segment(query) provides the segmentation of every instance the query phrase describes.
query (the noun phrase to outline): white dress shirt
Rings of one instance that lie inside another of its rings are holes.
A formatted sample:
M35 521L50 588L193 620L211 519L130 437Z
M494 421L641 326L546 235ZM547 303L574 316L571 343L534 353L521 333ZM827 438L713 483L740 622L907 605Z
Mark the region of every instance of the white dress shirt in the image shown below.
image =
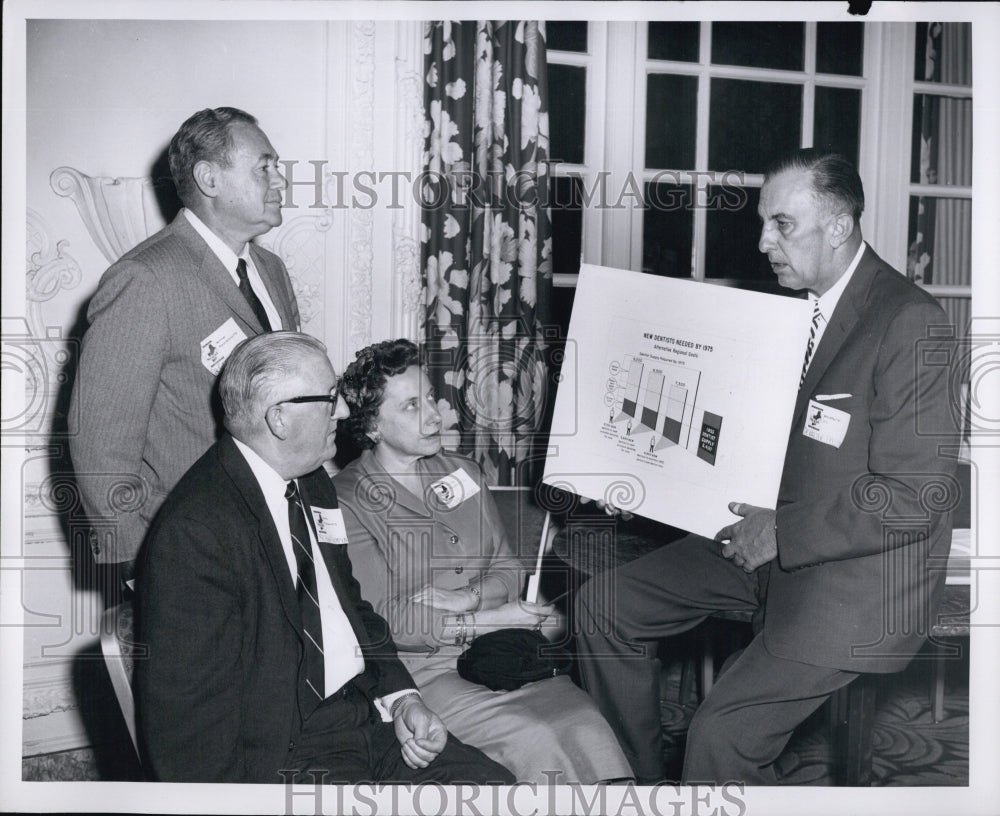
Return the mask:
M316 541L313 525L307 522L314 562L317 566L315 571L320 612L324 655L338 655L338 659L324 659L324 682L327 697L340 689L350 680L364 671L365 665L364 657L354 631L340 603ZM289 570L289 576L294 587L297 574L297 566L289 527L288 502L285 496L287 481L246 444L234 438L234 442L250 467L264 495L267 506L278 533ZM383 721L392 722L389 715L393 702L401 697L416 693L416 689L405 689L376 699L375 704Z
M187 208L181 210L192 226L206 242L212 251L228 271L235 284L239 286L239 278L236 271L237 263L241 257L245 260L247 268L247 276L251 286L261 303L267 315L272 330L278 331L283 328L280 316L250 255L248 244L244 246L239 254L234 253L196 214Z

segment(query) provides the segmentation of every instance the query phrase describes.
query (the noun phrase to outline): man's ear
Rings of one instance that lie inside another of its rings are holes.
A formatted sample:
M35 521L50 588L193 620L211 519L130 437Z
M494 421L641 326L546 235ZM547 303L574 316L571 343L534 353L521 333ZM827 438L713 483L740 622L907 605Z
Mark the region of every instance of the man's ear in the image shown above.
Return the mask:
M265 421L271 434L278 439L283 440L287 438L289 434L289 429L285 422L280 405L274 405L269 408L265 414Z
M855 226L853 217L847 213L840 213L832 217L829 228L829 240L832 247L836 250L845 243L853 234Z
M192 175L197 186L202 195L206 197L213 198L218 195L217 178L217 165L207 160L201 160L195 164L192 170Z

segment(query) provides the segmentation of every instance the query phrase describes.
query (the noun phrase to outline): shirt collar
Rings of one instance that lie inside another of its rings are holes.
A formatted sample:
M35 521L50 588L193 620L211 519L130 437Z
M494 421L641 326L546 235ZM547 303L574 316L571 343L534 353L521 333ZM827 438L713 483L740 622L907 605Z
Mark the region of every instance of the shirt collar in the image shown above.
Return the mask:
M250 447L234 437L233 440L237 447L243 455L254 474L269 504L275 496L280 497L284 502L284 495L287 485L287 481Z
M234 253L230 247L217 235L190 209L184 207L183 212L191 225L206 242L211 250L234 279L239 281L235 271L238 259L242 257L249 261L248 247L246 243L239 254Z
M853 259L847 269L832 287L822 295L818 297L819 307L825 321L829 321L840 299L855 271L866 248L866 243L862 241ZM817 298L810 293L809 298L810 303L816 302Z

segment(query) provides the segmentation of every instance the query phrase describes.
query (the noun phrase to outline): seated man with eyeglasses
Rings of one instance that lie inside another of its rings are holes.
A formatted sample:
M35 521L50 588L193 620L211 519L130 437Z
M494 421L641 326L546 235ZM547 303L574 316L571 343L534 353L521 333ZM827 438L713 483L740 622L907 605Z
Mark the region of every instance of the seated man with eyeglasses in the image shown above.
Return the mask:
M140 557L137 580L139 641L149 651L136 665L138 720L145 763L154 779L165 781L290 783L455 782L509 784L514 779L505 768L448 734L441 720L423 702L410 675L399 660L386 623L361 596L348 559L346 533L333 485L321 465L334 455L337 423L348 415L323 343L307 335L285 331L256 336L236 346L219 377L227 433L185 473L160 510Z

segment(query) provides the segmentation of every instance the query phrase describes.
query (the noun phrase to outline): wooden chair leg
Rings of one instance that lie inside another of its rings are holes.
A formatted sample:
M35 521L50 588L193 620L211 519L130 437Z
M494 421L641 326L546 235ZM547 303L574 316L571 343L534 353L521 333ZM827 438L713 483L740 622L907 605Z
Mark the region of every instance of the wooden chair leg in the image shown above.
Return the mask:
M679 690L678 701L681 706L687 705L691 697L694 690L696 669L695 666L695 658L689 657L684 659L681 670L680 686Z
M935 656L933 663L932 710L933 721L939 724L944 718L944 683L945 667L946 663L944 653L938 652Z
M872 753L876 695L876 676L862 675L852 683L836 692L831 699L830 710L834 736L835 756L842 758L837 774L839 783L846 786L869 786L873 780Z
M701 645L702 647L700 663L700 688L699 693L702 700L707 696L711 689L715 678L715 664L714 645L710 632L703 640Z

